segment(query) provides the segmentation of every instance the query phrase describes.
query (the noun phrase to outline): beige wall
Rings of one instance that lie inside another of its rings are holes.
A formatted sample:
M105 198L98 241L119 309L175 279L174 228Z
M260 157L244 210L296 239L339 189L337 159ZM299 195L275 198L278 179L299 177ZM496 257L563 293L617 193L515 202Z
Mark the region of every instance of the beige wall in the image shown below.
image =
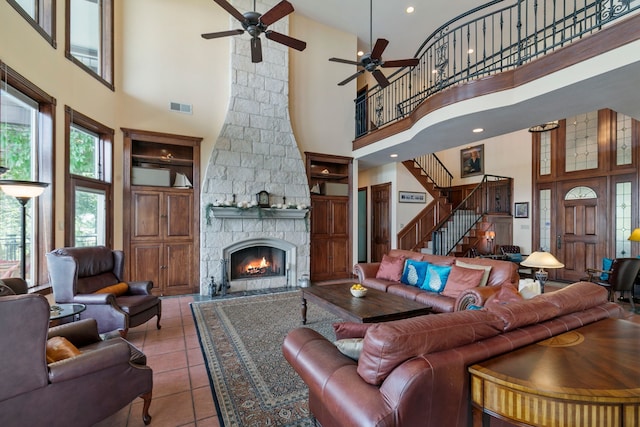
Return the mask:
M202 168L206 166L223 122L229 100L230 78L229 55L230 44L228 39L203 40L200 33L230 29L231 20L225 11L209 0L115 0L115 93L64 58L64 1L57 1L57 49L53 49L6 1L0 1L0 59L26 78L57 99L55 131L55 222L55 246L63 245L64 171L64 119L63 106L67 105L116 131L114 168L115 248L122 248L122 127L202 137ZM330 69L327 59L332 56L344 56L356 51L356 40L354 36L318 24L294 13L290 18L290 34L307 42L308 46L304 52L290 51L290 113L300 150L350 155L353 135L353 101L356 85L338 88L336 84L343 69ZM170 101L193 104L193 115L169 111Z

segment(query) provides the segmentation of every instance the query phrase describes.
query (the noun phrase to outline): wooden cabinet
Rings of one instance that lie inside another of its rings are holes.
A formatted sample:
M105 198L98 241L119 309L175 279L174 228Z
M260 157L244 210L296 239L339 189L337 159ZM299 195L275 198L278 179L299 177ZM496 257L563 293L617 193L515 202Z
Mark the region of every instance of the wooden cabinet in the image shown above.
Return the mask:
M352 181L351 177L352 161L351 157L336 156L306 152L306 165L310 188L312 192L311 197L310 231L311 235L310 261L311 265L310 271L311 279L315 281L348 278L352 276L352 255L351 232L352 228L351 215L352 210L351 195Z
M130 280L153 280L155 293L161 295L174 295L198 292L199 284L199 152L200 138L123 129L125 136L124 141L125 165L124 183L125 191L124 204L125 224L124 245L126 254L128 276Z

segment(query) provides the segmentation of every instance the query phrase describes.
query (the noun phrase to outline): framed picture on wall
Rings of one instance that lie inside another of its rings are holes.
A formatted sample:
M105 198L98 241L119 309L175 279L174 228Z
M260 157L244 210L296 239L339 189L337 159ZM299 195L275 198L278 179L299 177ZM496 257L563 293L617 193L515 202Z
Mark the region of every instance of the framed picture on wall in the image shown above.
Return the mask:
M465 177L484 174L484 145L483 144L472 147L468 147L460 150L461 158L461 177Z
M417 192L399 191L399 203L426 203L426 193L422 192Z
M517 218L528 218L529 216L529 203L527 202L521 202L519 203L515 203L514 213L514 217Z

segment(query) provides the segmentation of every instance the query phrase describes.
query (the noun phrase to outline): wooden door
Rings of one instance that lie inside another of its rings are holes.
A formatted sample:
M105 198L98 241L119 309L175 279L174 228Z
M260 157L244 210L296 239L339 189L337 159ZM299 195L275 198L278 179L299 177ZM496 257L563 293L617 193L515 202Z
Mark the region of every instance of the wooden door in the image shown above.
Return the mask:
M585 270L590 267L601 265L601 259L606 256L607 244L607 205L606 178L594 178L558 183L556 194L556 215L552 214L551 218L557 218L555 242L555 249L550 250L566 267L556 270L556 278L561 280L576 281L585 276Z
M385 183L383 184L375 185L371 187L371 203L372 219L371 240L371 262L377 262L382 260L382 256L390 251L391 247L390 234L391 225L390 220L390 201L391 183Z

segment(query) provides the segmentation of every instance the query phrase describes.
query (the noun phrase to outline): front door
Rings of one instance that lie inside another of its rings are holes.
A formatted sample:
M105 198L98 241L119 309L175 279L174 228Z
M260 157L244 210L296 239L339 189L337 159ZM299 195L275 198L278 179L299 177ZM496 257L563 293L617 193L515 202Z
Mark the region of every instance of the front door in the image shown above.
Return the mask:
M371 186L372 231L371 253L371 262L377 262L382 260L382 256L390 251L390 230L391 226L390 217L390 201L391 183L387 183Z
M601 264L601 259L607 255L607 206L606 177L558 183L556 195L557 215L552 215L552 219L557 217L555 249L550 251L566 266L556 271L556 278L561 280L576 281L584 277L587 268L592 268Z

